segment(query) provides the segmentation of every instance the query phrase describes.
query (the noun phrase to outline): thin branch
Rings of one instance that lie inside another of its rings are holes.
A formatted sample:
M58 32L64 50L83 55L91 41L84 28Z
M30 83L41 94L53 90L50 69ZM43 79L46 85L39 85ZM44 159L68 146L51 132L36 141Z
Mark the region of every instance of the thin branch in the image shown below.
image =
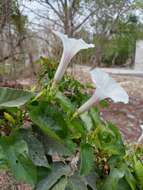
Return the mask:
M46 3L50 6L48 7L52 7L51 8L57 16L58 16L61 21L63 21L63 19L62 15L59 14L59 13L51 3L47 0L46 1Z
M93 15L95 11L92 11L81 23L74 28L73 33L79 29L89 18Z
M53 19L49 17L47 17L38 13L32 9L24 5L25 8L29 10L37 16L43 19L44 19L48 20L52 22L60 27L63 27L62 24L61 24L56 20Z

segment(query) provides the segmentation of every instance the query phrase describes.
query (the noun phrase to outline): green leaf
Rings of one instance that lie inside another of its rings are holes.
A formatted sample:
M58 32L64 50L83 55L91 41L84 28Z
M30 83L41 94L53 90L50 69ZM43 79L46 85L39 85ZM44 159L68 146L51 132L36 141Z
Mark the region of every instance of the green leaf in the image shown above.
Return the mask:
M71 173L71 168L67 165L66 165L59 163L54 163L51 169L51 171L47 177L40 182L39 183L37 186L36 190L48 190L56 184L61 177L65 176L69 176Z
M28 148L29 152L30 159L31 159L36 166L50 167L46 157L45 154L44 148L42 144L37 138L33 136L31 132L23 129L22 131L21 129L21 133L23 137L23 138L27 143Z
M108 123L107 126L112 133L113 135L113 140L111 146L113 150L113 153L116 149L117 151L120 155L120 156L123 155L121 156L125 155L125 149L122 138L121 134L118 128L118 127L111 123Z
M101 121L98 109L95 107L96 108L91 108L89 112L89 114L91 117L93 121L94 125L93 125L95 129L99 124L100 126L101 122Z
M69 150L73 153L75 153L75 152L77 149L77 144L75 143L71 140L67 138L66 140L65 138L65 143Z
M102 108L107 108L109 104L108 103L106 100L101 100L100 103L99 103Z
M81 149L80 160L81 158L80 167L80 174L83 175L88 175L93 168L94 164L94 158L93 151L92 147L88 144L83 144L82 146L81 144Z
M5 156L5 160L15 176L17 180L21 180L31 184L32 185L34 185L36 183L37 179L37 174L36 169L32 162L28 157L28 148L26 142L19 137L18 133L15 134L15 135L7 137L1 137L0 142L0 144L3 150Z
M78 139L82 137L80 136L85 136L86 132L86 129L85 131L83 123L79 118L75 118L71 120L66 119L68 120L66 120L67 126L71 132L70 135L71 138L74 139Z
M73 145L71 145L67 142L64 142L64 144L62 143L58 143L60 142L56 140L49 137L47 137L44 141L45 150L48 155L52 155L56 153L60 156L70 156L74 152L76 147L73 147Z
M108 163L110 166L110 168L114 168L117 167L121 162L122 164L123 159L122 155L114 155L110 156L110 158L108 159Z
M66 125L64 121L63 115L61 113L59 116L58 110L53 106L49 106L51 105L47 103L49 102L42 101L44 102L41 102L37 105L31 105L29 111L30 117L33 122L41 129L43 133L51 137L64 144L64 141L58 136L61 135L66 135L67 130L66 129Z
M117 190L131 190L130 186L129 185L125 179L123 178L124 179L120 179L118 185Z
M84 179L85 184L92 188L92 190L97 190L96 185L97 176L96 172L90 172L92 173L88 173L90 174L86 176L83 176L83 181Z
M50 168L44 167L37 167L37 184L42 180L46 178L47 176L51 171L51 165Z
M111 170L109 175L106 179L103 186L103 190L117 190L118 188L118 186L119 180L123 178L124 176L124 171L120 170L121 169L113 168L115 169Z
M92 120L89 114L87 113L89 112L86 112L82 114L81 113L80 117L84 124L85 129L88 131L90 131L92 129L93 125Z
M65 190L67 183L67 178L64 177L62 178L55 184L53 188L50 189L52 190Z
M28 102L33 95L31 92L15 89L8 88L4 88L0 87L0 108L3 107L1 108L6 107L16 107L21 106Z
M135 158L134 159L134 166L135 174L139 184L140 184L141 188L142 190L143 188L143 164L140 162L142 161L140 161Z
M69 178L67 186L65 190L88 190L88 189L85 183L84 182L84 181L81 177L77 175L74 175Z
M136 181L134 177L128 168L126 166L125 170L126 170L125 174L125 178L129 185L131 189L132 190L136 190ZM142 177L142 179L143 179L143 178Z
M8 121L14 125L15 125L16 122L12 115L8 114L10 113L4 112L4 118Z
M73 153L66 145L66 144L61 143L58 141L50 137L45 137L44 140L45 150L47 154L48 155L52 155L56 153L61 156L69 156Z
M111 124L104 125L102 124L103 125L98 125L98 127L93 131L89 137L89 143L94 146L95 146L104 151L108 153L108 154L117 155L121 155L123 156L125 154L124 145L122 141L122 139L119 131L118 128Z
M104 186L104 188L108 187L109 184L109 188L111 183L113 185L111 186L113 190L116 189L120 189L120 184L121 184L126 187L127 187L126 189L136 190L136 181L134 177L129 169L127 165L122 162L123 163L117 163L119 167L120 168L114 168L112 167L110 174L106 179ZM106 187L105 185L106 183Z
M0 147L0 169L7 169L8 168L7 163L6 157L3 149L1 145Z
M74 106L73 105L67 97L65 96L60 92L60 91L56 93L56 98L57 102L58 102L65 112L73 112L74 110Z

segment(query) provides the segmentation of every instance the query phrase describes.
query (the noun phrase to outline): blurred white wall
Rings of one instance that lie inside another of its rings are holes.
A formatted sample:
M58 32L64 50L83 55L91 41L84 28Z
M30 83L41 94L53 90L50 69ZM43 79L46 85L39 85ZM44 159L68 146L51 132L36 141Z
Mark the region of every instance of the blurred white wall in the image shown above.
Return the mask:
M143 72L143 40L139 40L138 42L137 40L136 47L136 51L135 60L135 64L134 69L137 70L142 70Z

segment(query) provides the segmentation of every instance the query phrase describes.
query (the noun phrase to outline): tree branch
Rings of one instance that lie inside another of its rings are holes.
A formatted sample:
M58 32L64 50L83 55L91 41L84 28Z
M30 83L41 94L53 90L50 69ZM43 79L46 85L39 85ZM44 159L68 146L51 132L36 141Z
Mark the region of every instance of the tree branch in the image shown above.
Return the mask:
M49 6L59 18L62 22L63 20L63 16L59 14L59 13L49 1L50 0L45 0L46 2Z
M92 11L81 23L74 28L73 33L77 31L89 18L93 15L95 11Z

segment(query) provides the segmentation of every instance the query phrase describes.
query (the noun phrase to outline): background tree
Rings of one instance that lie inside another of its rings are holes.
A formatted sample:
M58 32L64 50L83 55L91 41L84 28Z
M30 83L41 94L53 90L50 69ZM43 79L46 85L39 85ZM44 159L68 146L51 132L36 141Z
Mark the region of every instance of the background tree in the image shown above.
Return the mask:
M88 50L80 53L76 59L76 64L89 64L93 66L112 66L129 65L133 65L134 61L136 42L138 39L142 39L142 34L143 28L140 20L143 8L143 3L139 0L83 0L17 0L3 1L0 2L0 38L1 42L0 49L0 66L3 70L2 72L14 74L14 77L16 72L21 73L24 71L28 70L34 74L35 71L33 62L41 56L55 57L57 61L61 51L61 47L59 41L56 40L51 32L51 29L59 30L67 34L68 36L73 37L82 38L88 42L95 43L96 45L95 49L89 52ZM36 8L33 9L32 3L36 3ZM32 19L30 18L32 13L34 15ZM27 69L27 66L32 69Z
M129 30L131 21L133 26L133 21L129 20L131 14L135 11L137 7L136 4L138 1L134 0L133 1L127 0L96 0L94 4L95 7L96 5L96 13L92 16L91 20L91 24L93 27L95 38L96 47L94 65L102 66L101 65L103 59L102 59L107 43L110 43L112 38L115 39L117 33L123 36L124 36L124 31L123 29L124 27ZM113 59L116 57L117 53L115 53ZM112 60L110 60L111 62L110 64L112 65L112 61L115 62ZM127 51L128 47L126 45ZM134 23L135 26L137 24L135 23ZM126 44L126 40L125 43Z
M40 17L47 18L47 20L52 22L56 28L60 28L69 36L74 36L79 29L84 25L95 12L96 10L96 6L95 9L93 9L91 8L93 3L83 0L32 0L41 4L42 3L45 8L47 8L46 14L36 14L40 16Z
M28 59L28 57L30 61L29 62L31 66L32 55L30 52L33 51L27 47L30 46L30 43L33 43L29 36L33 33L28 29L28 18L27 16L22 14L22 12L20 8L20 5L18 0L12 0L7 2L5 1L1 2L1 7L0 11L1 15L1 27L0 38L2 43L0 44L1 53L0 57L1 73L7 74L16 77L17 73L19 74L24 71ZM33 68L34 70L33 64L31 68ZM29 41L26 39L30 39ZM34 72L33 69L32 72ZM31 47L32 49L32 44Z

